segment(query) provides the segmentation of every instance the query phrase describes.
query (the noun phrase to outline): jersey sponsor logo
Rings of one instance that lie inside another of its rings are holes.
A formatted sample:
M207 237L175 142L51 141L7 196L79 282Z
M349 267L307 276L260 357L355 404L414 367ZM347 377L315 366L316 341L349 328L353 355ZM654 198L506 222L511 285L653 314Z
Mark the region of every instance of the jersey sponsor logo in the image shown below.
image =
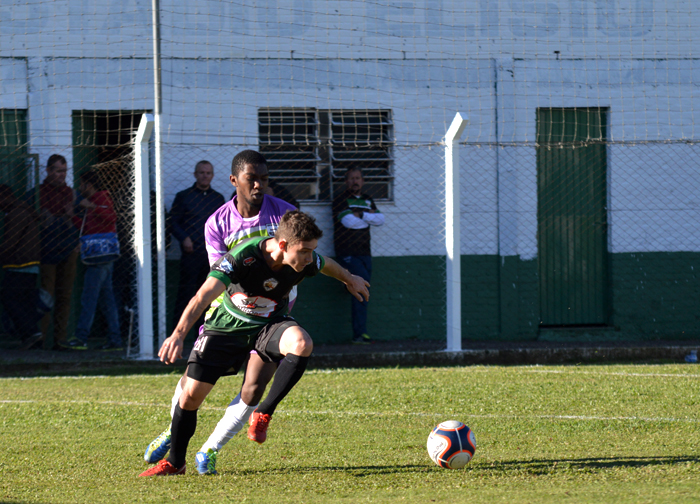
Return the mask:
M219 265L219 270L227 274L231 273L233 270L233 265L229 262L228 258L224 257L221 261Z
M231 301L237 309L244 313L261 317L269 317L271 313L273 313L277 305L277 304L274 300L260 296L247 296L243 293L239 292L231 295Z
M270 278L270 279L264 281L263 283L263 287L264 287L266 291L270 291L274 289L279 284L278 280L274 278Z
M243 265L248 266L254 263L257 260L253 257L248 257L243 261Z
M270 223L266 225L266 229L268 236L273 237L275 236L275 233L278 227L279 226L275 223Z

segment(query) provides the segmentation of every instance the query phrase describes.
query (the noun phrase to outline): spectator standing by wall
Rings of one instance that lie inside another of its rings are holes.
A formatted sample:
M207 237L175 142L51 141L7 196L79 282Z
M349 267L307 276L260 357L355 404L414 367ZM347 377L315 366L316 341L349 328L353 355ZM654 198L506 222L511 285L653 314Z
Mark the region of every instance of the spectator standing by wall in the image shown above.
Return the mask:
M0 183L0 211L6 214L3 239L0 245L0 260L4 275L0 293L5 312L13 324L15 333L21 337L21 350L30 349L42 341L42 334L38 327L36 313L31 309L39 304L39 292L37 284L40 269L40 245L39 216L27 203L16 198L10 187Z
M371 280L372 264L370 238L370 226L381 226L385 223L384 215L380 213L371 197L362 192L364 179L360 168L350 168L346 173L345 178L346 190L334 199L332 208L334 225L334 242L336 256L340 265L345 267L353 274L361 277L369 283ZM368 344L372 342L367 330L367 315L368 301L355 298L351 295L351 308L353 335L352 341L356 344Z
M53 319L53 350L67 349L67 328L71 310L71 299L76 272L79 252L78 241L79 231L72 220L74 213L75 191L65 183L68 169L65 157L59 154L52 154L47 161L46 177L38 189L41 223L41 257L40 276L41 288L48 292L54 299ZM48 334L52 320L52 314L48 313L41 319L41 329L45 340ZM29 201L33 201L36 191L28 194Z
M173 319L176 326L189 300L195 295L209 273L209 264L204 235L205 224L210 215L225 203L224 197L210 186L214 173L213 164L205 160L196 163L194 175L196 181L193 186L176 194L170 214L172 233L180 243L182 255L180 261L180 277ZM201 325L202 319L195 326Z
M109 262L86 265L81 300L81 309L76 329L75 338L68 342L69 347L76 349L86 349L88 337L93 323L96 310L98 306L106 319L108 330L108 341L100 348L104 350L119 349L123 347L121 336L118 310L113 289L113 279L114 257ZM79 191L82 198L78 205L84 212L82 219L78 216L74 218L77 222L81 222L82 235L91 235L103 233L116 233L116 218L113 202L108 191L102 190L98 172L91 171L81 174Z

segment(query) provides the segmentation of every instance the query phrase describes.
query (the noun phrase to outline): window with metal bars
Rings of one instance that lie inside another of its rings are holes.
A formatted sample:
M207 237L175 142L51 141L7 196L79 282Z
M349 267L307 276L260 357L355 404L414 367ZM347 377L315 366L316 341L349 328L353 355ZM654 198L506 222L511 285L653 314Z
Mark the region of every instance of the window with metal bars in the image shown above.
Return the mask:
M364 191L376 200L393 201L393 125L390 110L317 109L309 108L262 108L258 112L260 150L268 161L268 168L271 178L288 189L300 201L329 201L344 188L344 177L348 168L355 167L362 169L365 182Z

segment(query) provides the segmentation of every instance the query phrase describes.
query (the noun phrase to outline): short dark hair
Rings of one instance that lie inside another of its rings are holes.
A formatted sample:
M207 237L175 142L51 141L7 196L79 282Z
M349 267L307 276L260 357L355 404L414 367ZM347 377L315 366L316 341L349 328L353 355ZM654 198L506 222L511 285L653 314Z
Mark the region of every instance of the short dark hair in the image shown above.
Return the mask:
M287 211L281 218L275 237L278 241L284 239L290 244L320 239L323 235L323 231L315 224L315 218L305 213L297 210Z
M256 151L248 149L237 154L233 159L231 167L231 174L236 177L243 169L246 164L248 164L255 167L261 164L267 165L267 161L263 155Z
M207 160L202 160L198 162L197 162L195 166L195 171L201 166L199 165L207 164L213 167L213 164Z
M48 158L46 167L47 169L52 168L55 163L60 161L63 164L67 164L66 158L62 155L58 154L53 154Z
M98 191L102 190L102 186L100 176L98 172L94 171L83 172L80 176L80 180L85 183L91 185Z
M350 167L352 168L348 168L345 173L345 179L347 182L348 177L351 172L355 171L359 172L362 178L364 178L363 175L362 171L360 168L356 167Z

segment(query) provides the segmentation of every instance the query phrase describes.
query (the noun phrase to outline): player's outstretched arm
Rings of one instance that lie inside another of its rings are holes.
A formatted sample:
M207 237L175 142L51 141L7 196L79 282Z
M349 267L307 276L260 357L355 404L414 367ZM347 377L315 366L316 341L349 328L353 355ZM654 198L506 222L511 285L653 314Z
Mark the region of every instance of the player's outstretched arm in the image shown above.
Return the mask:
M159 351L158 355L161 361L167 364L173 363L182 356L183 344L185 338L190 329L199 318L205 309L225 290L225 286L223 282L213 277L208 277L202 286L188 304L171 336L165 339Z
M324 267L321 271L321 273L334 278L345 284L349 292L360 301L369 300L369 289L370 285L367 281L360 277L352 274L346 269L342 267L332 259L324 256L323 258L325 263Z

